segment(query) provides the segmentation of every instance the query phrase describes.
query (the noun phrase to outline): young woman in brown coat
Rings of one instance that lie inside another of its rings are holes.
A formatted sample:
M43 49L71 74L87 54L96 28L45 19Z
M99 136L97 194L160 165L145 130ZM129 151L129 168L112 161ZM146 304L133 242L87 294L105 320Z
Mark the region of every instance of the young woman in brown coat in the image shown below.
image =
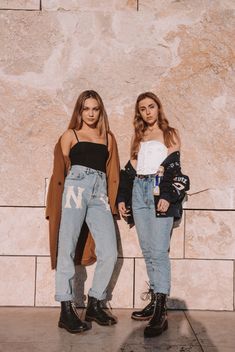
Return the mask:
M88 246L92 246L91 239L86 248L86 253L91 253L91 258L85 258L89 264L96 256L97 260L92 286L88 294L88 302L86 314L86 321L95 321L101 325L110 325L115 324L116 320L105 312L101 307L100 303L106 296L106 289L111 277L117 257L116 238L112 214L116 212L115 203L118 185L119 169L119 162L115 138L110 131L106 112L101 98L96 91L89 90L81 93L77 100L71 120L67 129L60 139L55 149L54 171L51 180L48 193L48 198L46 215L50 224L50 245L52 257L52 267L56 269L56 290L55 299L61 303L61 312L58 326L72 333L82 332L88 329L88 325L79 319L73 303L73 279L75 272L75 264L76 250L80 251L78 244L85 221L89 229L95 244L95 256Z

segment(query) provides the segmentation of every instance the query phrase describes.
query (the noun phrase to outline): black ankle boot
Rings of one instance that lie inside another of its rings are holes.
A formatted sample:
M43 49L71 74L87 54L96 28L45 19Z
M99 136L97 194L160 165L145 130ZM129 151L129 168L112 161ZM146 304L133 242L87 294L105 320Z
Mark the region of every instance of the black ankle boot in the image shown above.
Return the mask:
M149 304L140 311L134 311L131 316L132 319L139 320L147 320L151 318L153 316L155 303L155 297L154 293L152 289L149 289L149 292L147 293L150 297L150 301Z
M101 325L112 325L117 323L117 322L114 318L109 315L101 308L100 304L101 302L95 298L93 297L88 296L88 301L86 313L85 320L89 322L94 321Z
M66 329L68 332L73 333L79 333L85 331L89 329L88 325L80 320L75 308L74 304L70 301L65 301L61 302L61 311L60 318L58 323L58 327Z
M160 293L156 293L155 296L155 302L154 313L152 318L149 322L144 331L144 336L147 337L154 337L162 334L168 327L167 315L166 304L166 294Z

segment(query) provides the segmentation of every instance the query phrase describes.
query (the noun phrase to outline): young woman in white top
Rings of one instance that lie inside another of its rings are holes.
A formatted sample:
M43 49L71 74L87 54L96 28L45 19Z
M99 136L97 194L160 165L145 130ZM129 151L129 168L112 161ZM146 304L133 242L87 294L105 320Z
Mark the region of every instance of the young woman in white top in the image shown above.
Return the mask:
M140 245L145 261L150 284L151 302L143 310L132 313L132 318L138 320L144 320L151 319L145 329L144 333L145 337L151 337L159 335L168 328L166 309L166 299L170 291L170 268L169 251L170 239L174 217L168 214L168 210L170 206L170 202L159 193L159 184L162 172L165 171L160 166L169 155L175 152L179 155L180 144L180 140L178 132L170 126L164 114L161 102L157 96L151 92L146 92L138 96L135 107L134 126L134 134L131 145L131 164L136 170L136 176L134 180L132 194L132 210ZM128 215L125 202L120 202L118 206L121 214L124 217Z

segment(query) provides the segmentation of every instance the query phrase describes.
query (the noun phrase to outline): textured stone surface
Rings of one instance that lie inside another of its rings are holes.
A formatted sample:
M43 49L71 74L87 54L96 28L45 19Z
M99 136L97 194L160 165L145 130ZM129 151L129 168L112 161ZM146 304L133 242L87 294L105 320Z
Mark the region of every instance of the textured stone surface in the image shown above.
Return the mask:
M52 169L53 148L59 136L67 127L77 96L82 90L92 88L98 91L103 98L109 117L111 127L117 138L122 167L129 158L129 147L132 134L132 122L136 97L140 92L151 90L159 95L170 123L180 131L182 142L182 170L191 177L191 188L185 208L216 210L235 209L235 192L233 171L235 166L234 115L235 102L234 97L234 16L235 2L231 0L220 1L216 0L181 1L165 0L157 3L153 0L138 0L139 9L135 0L87 0L41 0L42 11L0 11L0 35L1 43L0 66L0 118L1 132L0 143L1 149L0 206L43 206L45 202L46 179L50 177ZM198 309L231 308L231 291L225 274L226 295L223 302L220 289L217 298L208 299L210 295L215 294L217 267L229 266L227 274L232 281L229 259L234 259L234 238L232 213L219 213L217 217L206 212L190 212L184 229L184 223L174 232L171 243L171 258L179 258L176 273L180 272L184 256L201 259L221 259L210 261L190 261L192 277L187 266L185 275L195 282L201 288L198 270L204 273L202 283L213 282L204 301L193 285L187 287L187 302L193 307L192 296ZM41 209L19 210L8 208L1 210L3 231L1 252L11 255L28 254L41 255L48 254L46 226ZM134 227L130 231L124 222L119 222L119 256L130 257L129 265L124 263L117 284L120 289L117 294L118 299L125 282L132 275L132 257L142 257ZM38 284L43 293L36 297L38 304L46 304L46 286L51 277L46 268L48 258L40 258L38 265ZM30 5L39 7L39 1L1 0L0 8L8 3L20 9L30 9ZM126 298L124 294L117 304L126 304ZM40 234L36 241L32 234L38 230ZM127 290L129 306L130 285ZM43 274L47 278L43 284ZM141 287L136 292L138 297ZM34 296L29 298L32 303Z
M221 310L233 310L233 261L194 260L171 260L172 272L172 286L169 303L169 307L173 308L196 309ZM140 299L142 293L146 291L148 278L147 279L145 264L143 259L135 259L135 307L143 307L146 303Z
M0 275L1 279L0 290L0 305L3 306L34 306L35 272L35 257L22 257L0 256Z
M77 11L93 11L100 10L104 11L117 10L124 10L133 9L137 10L137 0L103 0L99 1L95 0L85 0L87 1L81 0L42 0L42 9L45 10L70 11L68 10Z
M186 225L185 248L185 258L199 258L222 259L235 259L235 222L234 211L187 211L186 216Z
M45 208L0 208L0 230L1 236L0 255L49 255L49 247L48 224L45 220Z
M233 310L233 261L200 260L172 260L172 288L171 295L172 305L175 307L192 309L225 310Z
M54 300L55 290L55 271L50 269L52 268L51 267L50 258L46 257L38 257L37 260L37 267L36 288L36 298L35 302L36 306L57 306L60 304Z
M0 3L0 10L3 9L7 9L16 10L14 9L20 10L18 9L25 10L39 10L40 8L40 0L1 0Z
M184 256L184 238L185 226L184 215L181 221L178 225L173 228L170 245L170 258L183 258Z
M133 259L118 259L118 260L108 291L108 298L112 307L117 308L129 308L133 307L133 279L134 277L133 272L134 268L133 263ZM46 257L39 257L37 260L36 304L39 306L55 306L59 304L54 301L55 287L54 278L55 272L50 269L50 259ZM78 306L83 307L86 302L86 296L91 286L95 267L95 264L91 266L85 267L78 266L76 269L75 284L75 300Z
M0 73L2 135L2 143L4 150L1 163L4 171L1 176L1 183L5 190L1 200L1 204L30 205L43 205L44 178L50 176L53 146L58 137L66 127L77 96L82 89L93 88L100 92L109 113L111 126L117 137L120 147L120 153L122 165L129 159L129 144L132 133L130 129L136 96L143 90L152 90L160 96L171 124L179 129L182 137L182 151L183 171L191 176L191 194L187 206L201 208L234 208L234 186L232 170L234 166L234 142L227 148L227 139L232 141L234 125L233 117L234 101L233 95L234 79L231 71L234 64L233 43L233 28L232 1L221 2L217 1L214 7L209 0L197 3L191 2L163 2L159 10L150 2L146 11L117 11L105 12L105 7L99 6L96 11L91 11L93 4L84 6L82 11L16 12L2 12L0 29L2 46ZM226 140L222 137L226 134Z
M110 303L113 308L129 308L133 307L133 282L134 276L133 274L134 270L133 259L121 259L119 258L116 266L109 286L107 292L107 299L110 300ZM87 267L86 266L85 271L83 267L78 267L77 270L78 276L80 273L80 280L77 276L77 301L80 307L80 299L82 296L81 292L81 288L84 287L84 292L86 296L92 284L92 281L95 268L95 264ZM82 277L84 278L85 282L83 283Z
M124 220L119 220L121 221L117 221L118 229L117 234L118 242L119 256L126 257L142 257L142 255L138 240L138 237L136 232L135 227L129 228L129 227Z

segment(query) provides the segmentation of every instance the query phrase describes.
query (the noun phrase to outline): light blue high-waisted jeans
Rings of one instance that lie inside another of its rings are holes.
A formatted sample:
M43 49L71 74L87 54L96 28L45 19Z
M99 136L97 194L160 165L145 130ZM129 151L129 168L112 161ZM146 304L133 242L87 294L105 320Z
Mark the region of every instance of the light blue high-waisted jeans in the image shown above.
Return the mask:
M146 178L140 178L136 177L134 181L132 197L132 204L133 214L139 241L145 261L151 289L156 293L160 293L169 294L170 292L171 272L169 254L170 237L173 225L173 217L156 217L153 192L154 182L154 177L150 176Z
M106 289L111 277L117 258L117 246L115 229L113 219L108 201L107 193L106 174L100 171L78 165L73 165L65 180L62 202L62 211L59 235L56 276L56 286L55 301L64 301L73 300L73 279L75 272L74 257L77 243L82 225L85 219L94 239L97 261L93 279L92 286L88 294L100 300L105 299L106 295Z

